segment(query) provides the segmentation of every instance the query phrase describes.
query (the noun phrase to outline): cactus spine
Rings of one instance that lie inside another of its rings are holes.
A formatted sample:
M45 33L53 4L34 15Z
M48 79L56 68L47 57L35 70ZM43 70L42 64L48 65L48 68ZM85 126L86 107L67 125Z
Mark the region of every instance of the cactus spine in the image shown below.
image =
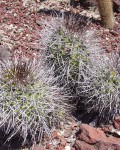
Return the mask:
M101 17L101 21L104 27L107 28L112 29L114 25L114 20L113 9L112 0L96 0L98 4L99 12Z

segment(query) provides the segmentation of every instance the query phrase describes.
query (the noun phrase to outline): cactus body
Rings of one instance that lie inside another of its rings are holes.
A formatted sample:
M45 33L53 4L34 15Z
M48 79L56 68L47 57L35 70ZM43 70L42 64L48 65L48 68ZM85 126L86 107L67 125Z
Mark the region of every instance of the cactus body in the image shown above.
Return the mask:
M92 64L88 67L88 65L86 70L81 72L80 70L79 75L80 73L81 77L78 82L78 87L77 91L78 95L80 95L84 97L84 103L86 107L86 110L88 113L93 112L97 112L98 114L98 122L100 118L100 120L104 120L104 122L108 122L109 120L114 118L116 115L120 114L120 76L114 67L109 64L109 62L105 62L103 59L101 63L99 66L96 66ZM96 63L98 63L97 61L96 59Z
M41 42L43 46L41 47L45 48L45 51L48 57L47 62L48 62L53 65L54 63L55 69L55 76L59 77L60 83L60 85L72 86L72 89L75 85L76 87L76 83L78 76L79 69L80 63L82 66L82 62L87 63L87 55L89 55L87 52L85 45L83 43L84 39L84 35L82 35L83 30L85 30L87 24L89 24L89 20L85 21L85 18L77 15L67 15L66 14L65 19L57 18L53 18L49 23L45 21L45 24L43 23L44 28L42 32L41 30ZM48 36L47 37L47 38L44 37ZM44 41L42 40L45 39ZM54 29L53 27L54 25Z
M56 79L52 76L52 69L49 69L42 65L42 62L35 59L34 60L30 60L23 57L21 58L14 57L14 59L8 61L8 62L1 60L0 61L0 115L1 113L0 121L0 125L1 127L5 127L5 132L6 134L10 134L9 139L10 139L17 134L19 134L23 139L23 143L25 142L28 136L30 136L33 143L34 142L39 141L42 139L43 133L49 134L47 135L50 136L50 128L54 119L60 118L59 119L64 117L63 115L64 109L61 104L65 103L60 101L65 98L65 97L61 95L62 92L60 88L57 88L57 87L54 83Z
M96 0L98 4L99 12L101 17L101 21L104 27L107 28L112 29L114 25L114 21L113 8L112 0Z

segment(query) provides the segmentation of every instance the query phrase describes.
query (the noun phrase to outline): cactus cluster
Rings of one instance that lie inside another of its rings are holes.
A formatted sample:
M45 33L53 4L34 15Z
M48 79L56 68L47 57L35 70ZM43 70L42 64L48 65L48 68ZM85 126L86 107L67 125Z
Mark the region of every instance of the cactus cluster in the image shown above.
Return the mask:
M51 126L58 120L64 119L71 109L68 106L69 98L79 97L80 102L85 104L85 110L90 113L94 111L98 113L98 118L103 118L108 121L117 114L120 114L120 80L119 61L114 62L119 58L118 54L110 56L106 54L100 45L98 36L96 31L91 28L87 29L87 25L90 23L89 20L85 21L85 18L74 15L70 15L66 16L62 16L62 18L56 17L49 20L42 20L43 27L40 33L41 37L39 47L42 52L40 54L40 58L34 57L35 59L27 58L21 53L18 54L16 50L11 58L6 60L0 57L0 128L5 129L5 133L9 136L8 140L18 134L23 138L23 144L29 136L33 142L40 141L45 133L50 136Z
M43 47L47 55L47 61L51 64L56 66L54 71L56 76L60 78L61 85L67 86L65 85L72 87L73 91L75 92L75 96L81 97L80 101L85 104L86 112L93 112L93 111L98 113L98 119L104 118L105 121L109 121L109 119L113 118L115 115L120 114L119 110L120 108L120 77L119 72L112 61L112 60L117 60L117 56L113 54L111 57L108 53L108 56L100 44L100 40L98 36L96 36L97 32L92 29L89 29L82 27L82 32L78 33L73 27L75 23L77 28L79 24L79 19L75 20L74 16L70 16L72 17L67 18L67 27L66 24L66 18L62 19L58 18L53 18L53 20L44 22L44 29L40 34L45 36L47 32L46 40L44 37ZM52 27L55 25L56 28ZM79 28L79 30L81 31L81 28Z
M56 79L52 76L53 71L52 68L48 69L48 67L43 65L42 60L35 59L27 59L24 55L20 55L15 54L13 58L7 61L0 59L0 115L1 113L0 122L0 127L5 129L5 133L10 137L6 140L9 140L18 133L23 139L23 144L29 136L32 142L40 141L45 133L50 136L51 127L59 120L64 118L65 110L68 107L65 103L66 99L66 95L62 95L62 88L58 88L56 84L55 85Z

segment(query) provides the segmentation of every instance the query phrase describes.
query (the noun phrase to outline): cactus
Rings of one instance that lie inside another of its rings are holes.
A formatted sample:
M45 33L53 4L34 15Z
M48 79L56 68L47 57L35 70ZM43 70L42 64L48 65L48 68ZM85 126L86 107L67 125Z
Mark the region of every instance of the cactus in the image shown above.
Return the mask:
M105 56L101 59L103 60L97 60L96 58L96 63L94 64L91 63L89 67L87 65L86 70L79 71L79 76L78 87L77 91L78 95L80 95L84 97L84 102L86 107L86 111L90 113L91 112L97 112L98 114L98 121L100 120L104 120L104 122L108 122L109 120L114 118L116 115L120 114L120 75L117 70L110 61L110 59L109 58L106 62L105 57L107 56L103 55ZM112 54L112 58L115 59L116 59L116 55ZM97 58L99 59L101 57Z
M96 0L98 5L99 11L101 17L101 21L104 27L107 28L112 29L114 26L114 18L113 11L112 0Z
M57 18L53 18L51 21L43 20L43 29L41 32L41 44L42 42L40 49L43 49L44 47L44 50L48 57L47 58L47 62L51 64L49 65L53 65L54 63L55 68L54 73L55 71L55 76L57 76L58 77L60 81L60 85L64 86L69 87L71 86L72 88L76 86L76 82L78 77L79 67L81 63L82 66L82 62L87 63L87 56L89 52L87 52L86 47L83 43L84 43L84 36L82 33L86 28L87 24L89 24L89 20L85 21L85 19L86 18L75 15L69 15L64 18L65 19Z
M5 134L9 135L9 138L6 140L9 140L17 134L19 134L23 139L23 144L30 135L32 142L36 142L41 140L44 133L50 136L50 130L53 122L60 120L64 118L65 106L67 109L67 105L65 103L66 99L66 95L62 96L62 88L58 88L55 84L56 79L52 75L53 71L52 68L48 69L47 66L44 66L42 61L35 58L33 59L28 59L23 55L19 57L15 54L12 60L4 61L2 58L0 61L0 115L1 113L0 122L0 128L5 127Z

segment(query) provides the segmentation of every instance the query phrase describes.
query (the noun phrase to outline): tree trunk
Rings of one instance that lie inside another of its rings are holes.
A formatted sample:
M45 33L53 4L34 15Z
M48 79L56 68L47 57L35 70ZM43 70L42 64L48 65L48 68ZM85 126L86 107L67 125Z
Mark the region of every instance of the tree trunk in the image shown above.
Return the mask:
M96 0L98 5L99 11L101 18L101 22L105 28L112 29L114 26L114 19L113 8L113 4L112 0Z

